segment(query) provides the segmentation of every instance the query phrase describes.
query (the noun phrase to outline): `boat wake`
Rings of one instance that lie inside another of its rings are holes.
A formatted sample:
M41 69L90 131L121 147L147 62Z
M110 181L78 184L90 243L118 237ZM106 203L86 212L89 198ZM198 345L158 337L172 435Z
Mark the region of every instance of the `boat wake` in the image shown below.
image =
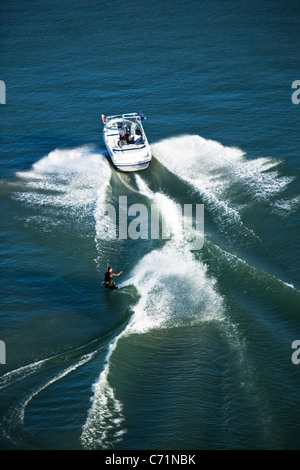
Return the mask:
M131 190L148 198L157 205L171 233L171 238L162 249L154 250L145 255L133 269L128 279L120 285L120 289L134 284L140 295L140 299L133 307L133 313L126 327L110 344L103 370L93 387L94 393L91 406L81 437L82 446L89 449L114 448L126 434L126 422L122 404L117 397L109 376L113 355L119 342L134 334L143 334L157 329L199 325L209 322L213 322L220 326L230 346L234 351L241 375L241 386L252 390L253 403L257 406L259 400L264 400L265 406L260 408L262 427L267 428L266 421L270 421L266 397L261 397L256 385L251 362L247 356L246 344L231 319L227 317L224 299L219 292L216 280L208 272L207 266L190 251L186 235L182 230L180 215L180 209L174 200L162 192L153 192L141 176L135 175L136 187ZM279 163L269 159L263 158L249 163L239 149L226 148L216 142L207 141L198 136L184 136L160 142L151 146L155 157L172 172L200 193L205 204L211 206L219 226L228 231L228 221L248 238L259 240L255 233L243 223L240 215L242 207L234 203L234 187L242 187L248 196L248 202L254 198L264 199L283 190L290 182L290 178L278 178L274 169Z
M275 159L262 157L254 160L246 158L244 152L238 148L226 147L215 141L208 140L196 135L184 135L163 140L151 146L153 154L167 169L183 181L189 184L202 198L206 208L216 222L219 229L229 238L235 242L242 240L246 243L261 243L260 237L244 222L243 215L249 206L253 206L259 202L270 201L271 198L280 193L292 182L293 178L279 175L275 168L281 163Z
M133 307L133 313L125 329L113 340L109 346L105 364L102 372L93 387L94 394L92 400L92 404L81 438L82 445L88 449L99 449L115 447L126 432L126 424L122 404L116 397L113 387L110 382L109 375L112 356L120 340L133 334L144 334L152 330L197 325L207 322L219 322L224 320L224 310L222 298L217 292L214 280L210 279L203 264L195 260L190 251L183 246L179 251L178 246L170 241L160 250L155 250L144 256L133 270L129 279L120 284L120 288L134 284L140 295L140 300Z
M85 449L103 449L116 447L126 434L126 419L122 403L113 384L114 380L110 374L115 352L120 341L127 340L133 334L138 335L157 330L174 328L198 326L210 323L216 324L224 333L228 343L236 352L236 359L244 375L242 380L255 388L255 380L252 374L244 339L227 313L226 303L220 291L217 280L210 272L206 263L190 250L191 233L182 230L181 213L178 202L163 191L154 192L143 177L137 174L135 178L135 189L125 182L126 189L156 204L172 237L160 248L148 251L132 269L127 279L119 285L121 289L133 285L139 293L139 299L131 306L132 314L122 331L116 334L106 346L106 353L101 372L92 387L91 405L81 432L80 443ZM225 147L218 143L195 136L186 135L161 141L151 146L155 158L174 175L189 185L202 199L221 231L230 237L260 243L260 239L243 220L243 211L255 200L265 200L281 192L291 182L291 178L279 177L275 170L278 162L268 158L248 161L241 150ZM33 165L30 171L17 174L18 180L11 185L16 188L12 197L30 206L43 206L44 215L31 216L26 222L39 221L48 226L57 223L57 217L52 217L52 209L82 221L88 216L92 219L95 245L98 256L95 261L97 268L109 243L110 227L103 215L103 205L112 198L111 169L105 157L89 145L74 149L56 150ZM15 429L23 426L25 409L33 397L66 375L95 358L98 349L93 348L81 356L73 363L36 386L26 398L22 400L6 419L12 434ZM48 360L42 360L11 372L0 380L0 388L8 387L31 374L38 374Z
M15 198L29 205L36 205L51 208L51 207L60 208L65 212L69 211L74 216L79 217L94 207L95 200L105 197L105 192L108 186L111 172L110 167L105 157L97 151L92 145L71 149L57 149L51 152L45 157L35 163L30 171L16 173L19 180L12 183L16 188L14 195Z
M32 386L29 392L26 386L26 393L23 399L19 401L16 406L8 410L6 414L0 419L0 429L4 438L9 440L10 444L18 446L19 442L26 441L26 435L24 428L25 409L33 398L48 387L90 361L99 353L99 349L96 344L88 344L70 351L46 358L29 364L4 374L0 379L0 391L16 386L19 382L28 381L30 377L41 376L47 370L47 378L37 385ZM87 349L93 347L93 352L83 352ZM61 364L69 363L69 366L61 368ZM57 365L60 365L60 371L57 372Z

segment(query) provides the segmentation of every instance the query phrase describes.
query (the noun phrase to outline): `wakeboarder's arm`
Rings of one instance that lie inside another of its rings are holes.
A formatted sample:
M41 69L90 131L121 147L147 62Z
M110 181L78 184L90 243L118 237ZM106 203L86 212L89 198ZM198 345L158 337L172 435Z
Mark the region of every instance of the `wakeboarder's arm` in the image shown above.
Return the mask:
M114 276L118 277L123 271L121 271L117 274L112 273L111 275Z

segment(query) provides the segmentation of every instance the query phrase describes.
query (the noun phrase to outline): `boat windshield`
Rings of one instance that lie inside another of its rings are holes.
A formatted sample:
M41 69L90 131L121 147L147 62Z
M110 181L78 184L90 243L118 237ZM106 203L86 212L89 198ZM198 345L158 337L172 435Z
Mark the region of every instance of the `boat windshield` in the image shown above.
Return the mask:
M131 126L130 125L132 120L137 126L138 127L140 127L141 119L138 115L125 114L123 115L108 116L107 119L106 128L109 129L118 129L118 123L122 122L123 124Z
M107 128L110 129L118 129L118 122L116 121L109 121L106 125Z
M135 133L137 134L141 134L141 130L140 123L135 119L130 120L126 119L122 119L124 120L113 120L109 121L106 125L106 128L110 130L118 130L120 124L124 127L125 131L130 132L132 125L131 127L132 121L135 125Z

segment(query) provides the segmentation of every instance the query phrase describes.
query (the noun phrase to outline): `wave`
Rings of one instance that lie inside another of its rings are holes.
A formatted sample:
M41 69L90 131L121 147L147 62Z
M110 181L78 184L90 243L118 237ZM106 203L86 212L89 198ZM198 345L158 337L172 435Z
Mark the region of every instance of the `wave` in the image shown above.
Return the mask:
M3 436L11 442L17 445L19 440L24 436L24 431L23 427L26 408L33 398L48 387L90 361L98 354L100 349L98 343L104 339L100 338L89 343L69 351L57 354L35 362L22 366L3 375L0 379L0 391L9 387L13 387L20 382L28 379L32 376L39 375L43 376L43 371L47 370L47 375L52 375L48 372L51 371L52 367L56 368L67 362L72 363L58 372L54 372L52 376L38 385L33 387L31 391L28 391L28 385L24 389L26 393L25 397L18 401L17 405L7 410L7 413L1 417L0 426Z
M114 389L109 380L110 367L112 355L121 339L132 334L143 334L156 329L189 326L214 321L220 322L224 320L223 300L216 290L215 281L208 276L205 265L194 258L185 239L182 235L182 229L179 223L179 212L176 203L170 198L160 193L153 193L139 176L135 176L140 193L156 202L171 232L175 236L168 241L162 249L151 251L140 260L132 271L128 279L119 285L120 289L133 284L141 296L139 300L132 308L133 313L126 327L109 345L104 367L98 379L93 386L93 393L92 404L82 431L81 440L83 447L89 449L110 448L116 445L126 432L125 421L122 404L115 396Z
M170 197L160 192L153 192L147 185L140 176L136 174L135 177L137 186L139 190L139 193L150 199L162 216L163 222L162 234L167 238L172 238L173 243L175 243L180 246L184 243L187 243L188 239L196 236L201 237L202 233L198 233L185 223L184 217L181 206Z
M34 204L39 206L61 208L65 210L69 209L73 215L77 216L89 209L92 211L95 203L99 198L104 199L106 190L108 186L111 174L110 166L106 158L95 150L93 146L84 146L72 149L57 149L51 152L33 165L31 171L19 172L15 175L19 178L18 187L14 194L15 198L30 205Z
M133 308L133 313L126 327L109 345L104 367L98 379L93 386L93 394L92 403L81 437L83 447L89 449L110 448L116 445L126 432L125 420L122 403L116 398L114 389L109 380L110 367L112 355L121 339L133 334L144 334L152 330L164 328L173 328L198 324L215 321L219 322L224 320L223 302L215 287L215 281L208 277L205 266L194 259L192 254L185 248L180 252L170 241L162 250L155 250L144 256L133 270L129 279L120 284L120 289L133 284L140 294L140 299Z
M133 313L125 329L110 343L102 372L93 386L92 404L81 436L82 447L90 449L115 447L126 432L126 426L122 403L117 398L109 377L110 367L113 354L120 340L134 334L143 334L156 329L198 325L207 322L214 322L220 326L230 346L235 352L241 375L241 383L247 396L250 388L253 392L253 400L255 407L261 398L255 383L255 375L248 357L245 343L234 324L226 315L224 300L218 291L216 281L208 272L207 266L192 254L181 226L179 205L171 198L162 192L153 192L139 175L135 175L137 189L140 194L148 198L158 206L164 220L172 235L171 239L160 249L152 251L144 256L133 269L128 279L119 285L121 289L131 285L135 286L140 295L138 302L132 307ZM184 181L192 185L201 195L204 201L213 206L218 222L227 229L228 225L228 218L249 238L258 239L255 233L242 222L238 206L231 204L230 191L234 184L247 189L248 195L264 199L272 194L279 192L291 181L288 177L277 180L274 168L279 164L273 160L264 158L248 162L245 158L244 153L238 149L225 147L216 142L208 141L197 136L183 136L166 140L153 145L152 149L156 158L172 172ZM268 404L264 397L266 404L261 411L262 424L268 418Z
M123 333L121 333L109 344L107 354L104 363L104 367L98 379L94 384L92 388L94 395L92 401L92 405L88 413L87 419L82 429L82 433L80 439L82 446L87 449L95 449L99 448L104 449L108 448L117 443L126 431L122 426L124 419L122 412L122 404L115 396L114 389L110 384L108 378L110 367L110 359L112 354L116 347L119 340Z
M294 214L299 210L300 204L300 196L294 196L296 197L288 198L282 198L275 201L273 205L272 212L279 215L283 218L289 217Z
M218 142L206 139L196 135L184 135L177 137L169 138L153 144L151 147L153 154L167 169L189 185L200 194L207 209L218 224L219 229L236 241L240 240L261 243L260 237L244 222L242 215L247 207L258 202L269 201L275 195L283 191L291 182L294 178L281 176L275 171L280 162L271 158L247 159L244 152L237 148L224 146Z
M16 173L18 180L11 183L14 190L13 198L32 207L43 208L43 212L39 211L33 215L27 215L25 221L27 225L37 224L40 229L45 231L64 224L66 217L70 217L73 224L79 224L83 228L88 217L93 226L95 233L94 237L96 246L99 252L101 247L101 241L108 239L111 232L110 227L107 223L107 217L104 217L102 209L106 199L111 197L110 190L111 168L106 157L91 145L86 145L71 149L56 149L34 164L29 171ZM58 211L62 211L58 216Z
M241 184L244 190L256 197L264 199L280 191L294 179L290 177L278 177L278 172L274 169L281 163L275 159L263 157L251 160L245 158L245 152L235 147L227 147L216 141L206 139L197 135L185 135L177 137L169 138L156 143L151 146L154 155L163 165L180 178L194 186L200 193L208 196L212 193L216 196L226 195L226 190L235 183Z
M132 307L132 314L124 329L109 342L102 371L92 387L91 405L80 438L82 446L87 449L110 448L117 445L127 431L123 407L110 380L110 369L113 356L119 341L133 334L144 334L152 330L198 325L209 322L219 325L232 348L237 351L237 360L242 371L248 359L245 345L233 323L227 318L225 302L218 289L217 281L208 271L208 266L191 252L189 241L192 233L183 231L179 204L165 193L152 191L140 175L135 175L136 188L132 191L150 200L158 206L166 227L171 232L171 237L162 248L147 253L133 268L128 278L120 285L120 289L134 285L140 297ZM257 198L263 200L283 190L290 183L290 178L278 178L275 169L279 162L266 158L248 161L241 150L223 146L217 142L209 141L198 136L181 136L156 143L152 147L154 156L169 170L199 193L218 223L219 227L227 233L233 228L239 237L259 241L259 237L242 221L241 208ZM31 205L60 208L71 211L71 215L77 218L88 211L93 219L97 255L96 264L98 268L103 250L109 242L110 226L103 212L103 204L112 197L110 181L111 170L106 158L88 145L80 148L65 150L55 150L35 164L29 172L17 173L19 189L15 193L15 198ZM11 416L18 425L23 423L25 409L30 400L43 389L94 357L97 351L81 357L77 363L68 367L36 388L19 405ZM19 371L15 371L2 383L3 387L39 370L44 361L40 361ZM255 388L255 380L250 365L242 378ZM246 197L242 205L235 202L241 189Z
M62 371L38 386L25 397L25 399L21 400L15 408L11 411L9 415L5 416L2 420L1 425L3 429L3 433L11 442L15 442L15 436L18 431L23 430L24 418L25 414L25 410L30 401L38 394L51 385L66 376L70 373L88 362L96 355L97 351L95 351L81 357L79 361L72 365L68 367ZM37 367L33 367L31 372L35 372Z
M31 208L42 208L43 212L38 211L33 215L25 214L25 224L38 223L39 227L45 229L58 224L62 224L66 214L71 216L72 220L80 221L88 215L94 219L95 233L95 243L98 239L101 226L96 208L105 201L110 185L111 169L106 157L90 145L80 147L71 149L57 149L51 152L33 165L29 171L16 173L16 179L10 183L12 191L12 198L25 204ZM13 442L16 429L21 430L23 425L25 410L29 402L44 389L91 360L99 350L98 349L83 355L71 365L36 387L12 410L4 417L1 424L5 435ZM55 364L56 356L23 366L0 377L0 390L10 387L23 380L40 373L48 365ZM65 360L73 359L72 353L63 354L58 356Z

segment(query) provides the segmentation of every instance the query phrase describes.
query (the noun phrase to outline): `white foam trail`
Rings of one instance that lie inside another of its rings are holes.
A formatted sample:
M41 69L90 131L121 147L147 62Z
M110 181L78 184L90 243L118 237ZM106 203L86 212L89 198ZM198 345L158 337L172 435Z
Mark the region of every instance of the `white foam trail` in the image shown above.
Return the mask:
M192 325L214 321L224 321L223 301L215 288L215 281L209 277L205 266L194 258L187 248L183 248L180 252L175 244L168 242L162 250L155 250L144 256L134 269L130 278L119 286L135 285L141 295L140 299L133 309L133 314L126 328L113 340L109 346L103 370L93 387L93 393L92 403L81 437L81 444L88 449L102 449L115 446L126 432L122 404L115 396L113 388L109 381L110 363L112 355L120 339L132 334L143 334L153 329L157 329Z
M14 193L16 198L30 204L67 208L78 214L80 209L85 210L92 209L95 202L99 197L103 198L109 182L111 172L107 160L103 155L96 152L92 146L85 146L72 149L57 149L51 152L39 161L35 163L30 171L17 173L17 176L22 179L25 185L26 191Z
M291 216L291 214L293 214L299 209L300 205L300 196L297 196L291 199L280 199L274 202L273 207L273 212L283 217Z
M24 400L22 400L9 416L7 416L2 419L5 423L5 435L13 440L13 436L14 432L17 428L22 428L24 423L25 409L29 402L38 394L49 386L67 375L74 370L90 361L95 355L98 351L97 350L93 352L82 356L79 361L65 369L61 372L45 382L32 391ZM27 372L28 367L32 372L45 363L49 361L49 359L47 359L21 368L14 372L14 373L18 372L22 373L24 378L24 372Z
M220 228L227 233L231 226L238 228L237 235L259 241L259 239L255 233L243 223L240 215L242 207L237 205L234 201L236 192L246 194L251 198L252 202L258 199L264 200L281 191L290 183L292 179L283 177L278 178L278 172L269 170L278 165L278 162L268 158L261 158L254 160L247 160L241 150L233 147L226 147L215 141L205 139L197 135L183 135L183 136L166 139L150 146L154 156L170 171L195 188L201 195L205 203L211 206L213 215L217 220Z
M30 171L16 173L25 187L25 191L15 191L14 197L30 205L43 206L43 213L27 217L26 224L38 223L44 231L64 223L64 217L57 217L57 210L61 210L63 215L70 214L75 222L85 220L88 215L93 216L95 221L95 239L96 247L100 250L101 241L109 238L111 231L107 223L107 217L103 217L101 210L110 189L111 169L106 157L99 153L91 146L84 146L72 149L56 149L34 164ZM53 214L50 209L55 210Z
M162 234L166 236L163 238L171 238L173 243L175 243L179 246L188 245L193 249L199 249L203 246L204 238L204 228L200 223L201 227L197 226L193 227L193 220L188 220L183 208L171 198L162 193L151 191L147 185L140 176L136 174L135 176L137 185L141 194L152 200L152 202L161 213L163 220L163 224Z
M170 232L170 236L174 238L178 242L183 242L183 230L181 218L182 212L179 204L164 194L159 192L153 193L149 188L140 176L136 174L135 176L137 185L140 193L151 199L160 211L162 215L165 224L165 228Z
M0 390L1 390L9 386L13 383L13 384L32 374L40 368L46 363L50 360L47 358L48 359L41 360L21 367L12 371L5 373L0 379Z
M224 146L218 142L205 139L197 135L183 135L183 136L166 139L152 145L151 147L156 158L173 173L184 180L189 182L202 193L212 190L215 195L221 195L228 186L234 183L242 181L245 190L250 189L255 196L265 197L282 190L292 179L283 177L277 179L278 174L276 171L270 172L265 172L277 166L279 162L270 158L260 158L253 160L247 160L243 151L237 148Z
M89 449L106 449L114 445L121 440L122 436L127 430L123 427L124 417L122 413L122 405L120 401L116 399L113 389L109 382L108 378L110 367L110 359L112 354L115 349L120 338L123 334L123 332L110 343L104 364L104 367L98 379L93 386L93 394L92 405L89 411L85 425L83 427L80 441L84 448Z
M126 330L126 334L146 332L154 328L164 328L198 324L209 321L224 321L223 299L216 291L215 280L208 276L206 266L195 258L185 246L180 251L173 243L168 243L160 250L155 250L145 256L134 269L131 278L124 282L122 286L134 284L141 294L141 298L134 308L134 313Z
M102 240L113 240L117 237L115 231L116 226L115 222L108 216L110 215L105 215L105 209L106 191L109 187L107 185L106 188L102 187L97 194L97 199L95 204L94 213L93 211L95 222L95 243L98 250ZM105 191L102 190L105 189Z
M41 178L41 179L45 178L50 174L61 174L62 172L71 173L84 173L88 172L91 165L95 166L95 157L96 153L91 145L86 145L84 146L71 149L56 149L35 163L33 165L31 170L27 172L18 172L17 174L20 178L37 179Z
M121 175L118 171L116 174L124 186L128 188L131 192L136 193L138 194L140 192L134 188L128 181L128 175L126 173L122 174Z
M293 284L288 283L284 281L280 281L284 283L283 284L290 288L294 289L292 290L297 290L294 286Z
M218 177L229 170L234 170L243 160L244 152L236 148L226 147L215 141L205 139L197 135L184 135L177 137L169 138L151 145L154 154L157 159L172 172L183 179L195 184L198 189L207 188L219 187L222 183Z
M189 245L184 235L181 224L181 211L175 201L163 194L152 192L140 176L136 174L136 181L141 193L154 201L158 206L172 232L177 236L167 242L161 250L155 250L144 256L134 269L130 278L122 283L120 288L133 283L142 296L134 309L134 313L125 333L140 333L145 332L152 328L173 327L185 324L191 324L213 320L224 320L222 299L215 289L215 280L208 276L206 266L195 258L189 249Z
M93 393L92 403L81 437L81 442L84 448L91 449L102 449L115 446L126 432L122 404L115 396L113 388L109 382L109 374L111 357L120 339L131 334L142 334L154 329L192 325L210 321L220 321L224 320L223 301L215 288L215 281L207 275L207 270L204 264L194 259L183 236L181 222L181 212L175 202L164 194L152 192L140 177L136 174L136 180L140 193L153 200L159 207L168 227L174 236L162 249L153 251L148 254L137 264L128 280L120 284L120 288L130 285L134 285L141 295L140 299L133 309L133 314L126 328L110 343L103 370L93 386Z

